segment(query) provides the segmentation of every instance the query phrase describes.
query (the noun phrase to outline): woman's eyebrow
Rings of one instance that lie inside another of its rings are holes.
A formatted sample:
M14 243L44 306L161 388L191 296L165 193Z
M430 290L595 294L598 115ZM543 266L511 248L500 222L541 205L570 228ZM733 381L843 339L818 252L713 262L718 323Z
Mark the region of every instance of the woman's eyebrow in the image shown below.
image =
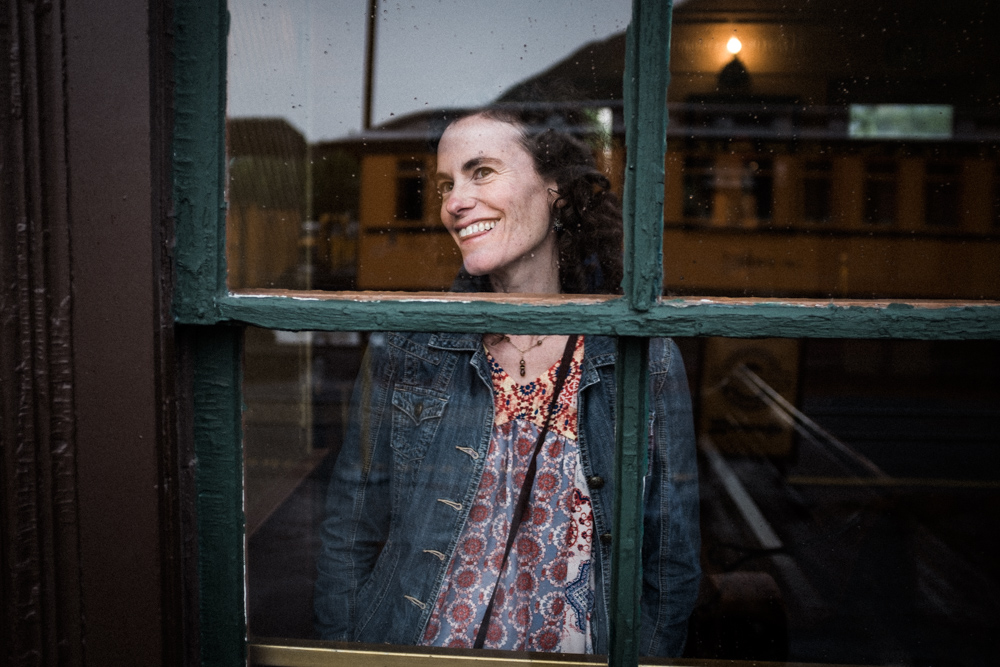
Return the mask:
M484 164L495 163L500 162L497 159L484 156L477 156L466 161L462 166L460 170L461 173L466 173L474 170ZM442 172L438 172L433 179L436 181L447 180L451 176Z
M471 171L487 163L495 163L500 161L498 159L485 156L478 156L465 162L462 166L462 172L466 172Z

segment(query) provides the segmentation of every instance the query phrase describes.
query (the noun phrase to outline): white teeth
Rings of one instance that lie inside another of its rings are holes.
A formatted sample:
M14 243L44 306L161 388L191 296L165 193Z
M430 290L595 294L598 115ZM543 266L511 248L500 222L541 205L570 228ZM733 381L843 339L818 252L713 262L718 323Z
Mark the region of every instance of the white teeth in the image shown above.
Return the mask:
M475 223L459 230L458 235L460 239L476 233L492 230L496 225L496 221L490 221L488 222L483 222Z

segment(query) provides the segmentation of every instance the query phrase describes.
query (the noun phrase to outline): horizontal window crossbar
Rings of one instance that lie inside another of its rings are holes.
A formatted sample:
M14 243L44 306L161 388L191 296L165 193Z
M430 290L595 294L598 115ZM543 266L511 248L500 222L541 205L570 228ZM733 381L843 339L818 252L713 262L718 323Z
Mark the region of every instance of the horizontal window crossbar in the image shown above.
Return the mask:
M229 295L216 300L217 319L275 329L294 330L346 330L538 333L544 332L640 336L697 336L819 338L978 339L1000 339L1000 302L932 301L889 302L885 301L744 299L665 299L646 312L633 311L621 297L565 297L517 298L483 295L424 293L345 293L257 291Z

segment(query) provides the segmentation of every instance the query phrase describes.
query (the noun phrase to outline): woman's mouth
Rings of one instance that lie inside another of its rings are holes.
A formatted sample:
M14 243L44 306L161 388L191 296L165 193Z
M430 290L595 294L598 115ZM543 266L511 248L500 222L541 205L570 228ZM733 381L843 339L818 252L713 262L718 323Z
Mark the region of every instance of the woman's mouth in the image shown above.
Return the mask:
M467 226L461 229L457 233L458 237L461 239L465 238L471 235L491 230L497 225L496 221L482 221Z

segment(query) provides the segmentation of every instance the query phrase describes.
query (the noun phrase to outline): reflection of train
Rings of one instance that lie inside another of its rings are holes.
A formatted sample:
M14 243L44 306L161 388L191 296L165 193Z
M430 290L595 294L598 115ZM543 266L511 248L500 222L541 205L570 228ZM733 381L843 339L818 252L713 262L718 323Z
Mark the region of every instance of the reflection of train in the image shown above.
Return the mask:
M770 107L765 115L749 103L737 106L672 104L665 192L665 293L688 294L959 298L1000 298L1000 273L990 269L1000 255L1000 162L974 141L893 142L851 139L841 110L813 110L805 115L799 106ZM357 286L362 289L446 289L461 262L438 220L437 200L426 186L426 174L434 165L422 133L407 146L396 136L383 153L375 134L369 138L361 163L360 237ZM621 152L613 149L614 165L621 170ZM720 125L729 136L720 138Z
M665 294L963 298L1000 298L1000 272L991 269L1000 255L999 81L988 66L1000 53L988 31L998 10L984 3L966 3L959 9L918 8L904 3L819 2L789 11L777 3L725 3L691 0L675 10L665 195ZM286 225L284 250L272 243L260 258L248 244L242 254L244 266L282 265L263 272L233 264L233 286L292 286L295 265L316 264L314 287L376 289L447 289L460 260L438 221L437 201L426 181L434 160L430 145L441 115L429 112L395 120L355 138L297 149L312 165L353 164L353 179L328 168L312 174L313 212L302 203L295 215L317 220L312 226ZM621 86L624 36L589 45L500 98L501 103L523 104L539 90L564 90L554 109L585 108L596 118L610 111L612 136L597 152L618 188L623 168ZM247 212L240 220L238 197L233 197L233 239L254 236ZM944 48L951 33L933 29L944 18L961 27L967 47ZM736 56L726 49L734 35L741 43ZM298 191L305 202L305 180Z

